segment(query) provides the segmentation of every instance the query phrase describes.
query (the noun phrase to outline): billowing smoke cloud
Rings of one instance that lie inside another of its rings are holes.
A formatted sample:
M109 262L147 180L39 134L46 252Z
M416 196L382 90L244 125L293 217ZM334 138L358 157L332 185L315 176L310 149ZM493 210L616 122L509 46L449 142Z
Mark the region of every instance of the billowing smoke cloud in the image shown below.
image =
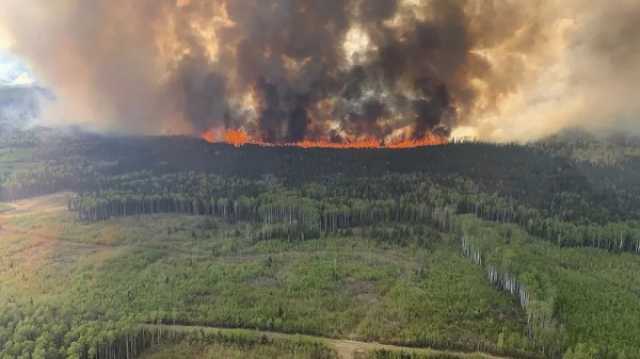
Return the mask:
M640 2L624 0L611 4L590 0L517 1L513 0L162 0L86 0L34 1L5 0L6 16L0 15L0 24L14 37L15 52L29 60L37 75L53 87L64 103L63 113L111 127L141 132L201 132L210 128L243 129L255 138L277 143L314 139L337 140L371 138L388 141L467 133L487 138L512 140L542 135L564 126L585 124L609 127L622 122L633 127L640 109L634 98L640 78Z

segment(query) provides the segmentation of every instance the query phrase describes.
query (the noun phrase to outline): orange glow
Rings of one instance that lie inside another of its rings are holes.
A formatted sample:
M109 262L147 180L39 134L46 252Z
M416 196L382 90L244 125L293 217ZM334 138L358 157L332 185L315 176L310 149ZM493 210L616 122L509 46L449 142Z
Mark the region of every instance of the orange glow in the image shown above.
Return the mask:
M215 133L212 129L210 129L202 133L201 138L206 141L210 143L214 143L216 138Z
M427 146L442 145L448 143L448 141L446 138L430 134L428 134L421 139L407 139L396 142L392 142L384 147L397 149L402 148L410 148Z
M297 146L304 148L331 148L350 149L354 149L377 148L381 147L380 141L375 139L363 139L361 140L356 140L348 141L340 143L332 142L324 140L304 140L292 145Z
M224 141L229 144L231 144L237 147L241 146L247 143L249 139L248 135L243 131L241 130L227 130L224 134Z
M333 142L326 140L304 140L294 143L274 144L265 142L251 138L246 132L240 129L230 129L222 132L222 136L218 136L214 130L210 129L201 134L201 138L210 143L226 143L238 147L247 144L251 144L263 146L289 146L305 148L355 149L370 149L383 148L396 149L422 147L426 146L441 145L449 142L446 138L430 134L421 139L408 139L393 141L386 144L379 140L374 138L369 138L349 140L342 142Z

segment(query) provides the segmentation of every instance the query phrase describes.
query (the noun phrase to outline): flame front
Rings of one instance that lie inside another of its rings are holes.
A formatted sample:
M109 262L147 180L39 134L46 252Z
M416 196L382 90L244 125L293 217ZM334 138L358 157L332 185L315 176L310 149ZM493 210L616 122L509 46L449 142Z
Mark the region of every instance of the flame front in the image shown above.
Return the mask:
M248 144L270 147L280 146L285 147L316 148L347 149L377 149L382 148L395 149L410 148L440 145L448 143L448 139L437 135L429 134L420 139L397 139L386 142L373 138L351 139L347 139L341 142L334 142L327 140L312 140L308 139L297 142L289 143L271 143L253 138L242 129L230 129L217 131L213 129L209 129L201 134L201 138L207 142L212 143L226 143L238 147Z
M214 130L213 129L209 129L201 134L201 138L206 141L210 143L212 143L216 142L216 135Z
M223 138L226 143L231 144L237 147L241 146L248 142L249 142L249 136L244 131L240 130L227 130L224 134Z

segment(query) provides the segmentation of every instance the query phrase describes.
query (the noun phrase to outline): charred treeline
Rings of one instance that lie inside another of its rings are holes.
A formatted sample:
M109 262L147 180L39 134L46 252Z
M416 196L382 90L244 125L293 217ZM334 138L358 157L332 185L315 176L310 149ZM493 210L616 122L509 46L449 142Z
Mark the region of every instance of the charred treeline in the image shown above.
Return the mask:
M528 335L534 345L540 349L546 356L554 358L559 356L564 352L566 335L565 330L554 317L553 313L554 303L554 298L550 298L542 299L536 298L523 282L519 280L517 275L506 270L501 270L493 264L487 263L479 249L473 245L473 241L469 240L464 234L460 235L462 251L463 255L468 258L475 264L484 268L490 283L497 288L509 294L517 299L521 307L525 311L527 318Z

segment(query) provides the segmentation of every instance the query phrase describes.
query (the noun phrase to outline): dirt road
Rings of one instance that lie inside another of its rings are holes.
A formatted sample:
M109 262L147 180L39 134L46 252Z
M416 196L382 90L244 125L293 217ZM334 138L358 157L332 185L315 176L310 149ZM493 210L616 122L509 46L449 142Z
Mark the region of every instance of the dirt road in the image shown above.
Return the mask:
M439 350L428 348L418 348L390 345L373 342L367 342L344 339L336 339L309 335L291 334L259 330L243 329L245 332L272 339L287 339L291 340L304 339L316 341L324 344L336 351L340 359L350 359L365 358L367 353L377 350L385 350L395 352L401 352L432 355L441 354L446 354L458 357L462 359L467 358L501 359L506 357L501 357L479 352L473 353L468 353ZM195 326L171 325L153 325L149 324L144 327L151 329L156 329L160 327L180 331L202 331L212 333L221 333L238 331L235 329Z

